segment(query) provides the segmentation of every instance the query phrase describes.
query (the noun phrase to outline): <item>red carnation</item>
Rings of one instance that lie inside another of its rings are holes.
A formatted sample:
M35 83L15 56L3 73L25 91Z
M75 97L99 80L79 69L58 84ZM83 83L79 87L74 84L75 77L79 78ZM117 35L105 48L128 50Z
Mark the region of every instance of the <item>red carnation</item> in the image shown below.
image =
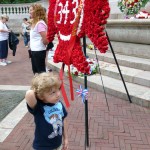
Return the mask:
M81 66L80 70L81 68L81 72L85 73L84 72L84 66Z
M84 67L87 67L88 66L88 62L86 61L83 63Z
M78 72L76 70L74 74L77 76L78 76Z
M56 4L56 0L49 0L50 4L48 16L48 35L47 37L50 42L54 39L55 34L58 34L58 36L59 43L56 49L54 59L55 62L63 62L66 64L71 65L69 64L74 64L75 67L82 72L89 72L88 63L82 51L82 49L80 45L80 38L86 35L90 38L94 45L102 52L106 52L108 43L107 38L104 31L103 33L104 28L105 30L105 25L108 21L106 20L109 16L110 9L109 6L108 0L93 0L95 1L89 0L85 0L84 3L84 12L82 25L79 32L76 36L76 37L75 41L73 45L73 49L70 50L71 56L71 58L69 58L68 49L68 45L70 45L70 40L63 40L62 37L65 39L66 37L72 33L73 24L70 24L70 21L74 19L74 14L72 10L76 7L76 3L72 3L72 1L68 1L68 5L67 9L70 11L67 15L67 19L64 13L60 14L61 7L59 6L55 6ZM66 10L64 6L66 5L66 0L60 0L58 1L62 3L64 9ZM61 23L57 23L60 19ZM61 19L59 18L62 14L62 18ZM60 32L63 36L59 35ZM55 8L56 10L56 15L55 12ZM80 2L80 0L77 1ZM55 16L56 20L54 18Z
M89 64L93 64L92 60L90 63L89 61Z
M90 70L90 66L89 66L85 68L85 73L89 74Z

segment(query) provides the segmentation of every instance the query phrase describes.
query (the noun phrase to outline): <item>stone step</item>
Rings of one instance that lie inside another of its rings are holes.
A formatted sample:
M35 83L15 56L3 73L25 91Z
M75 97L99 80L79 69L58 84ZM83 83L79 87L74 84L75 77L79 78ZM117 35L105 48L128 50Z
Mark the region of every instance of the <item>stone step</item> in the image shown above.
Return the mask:
M138 84L144 86L150 87L150 72L144 70L150 70L150 63L149 59L146 59L134 57L122 55L116 54L117 59L119 63L121 71L123 75L125 81L128 82ZM100 61L101 60L99 64L103 75L109 76L116 79L121 79L119 72L113 57L112 53L108 52L105 54L100 54L100 52L98 51L96 51ZM95 58L95 51L93 50L89 50L87 47L87 55L91 57ZM57 39L57 38L55 38L54 42L55 50L58 42ZM87 43L90 43L91 42L87 37ZM142 68L140 69L134 69L136 68Z
M149 107L150 109L150 88L135 84L126 82L126 85L131 99L133 103L140 105L144 107ZM116 79L105 76L102 76L103 81L106 93L110 94L117 97L121 98L125 100L128 100L128 98L123 84L121 80ZM97 75L88 76L87 80L88 86L89 87L91 87L100 91L103 91L103 88L101 80L100 75L96 74ZM53 70L59 71L61 67L62 64L61 63L57 63L57 64L52 61L49 60L48 63ZM84 78L82 77L76 77L72 79L74 80L83 84L84 84ZM67 72L67 70L65 67L65 72Z
M150 53L149 48L150 50L150 45L148 44L140 43L142 44L136 43L123 42L115 41L110 41L112 46L115 53L118 54L123 55L136 57L140 58L144 58L149 59L150 57ZM93 44L89 38L86 38L86 41L87 45L89 44ZM108 49L109 51L111 50L110 47L110 45Z
M130 56L123 55L117 54L115 54L116 57L119 64L119 65L128 67L142 70L146 71L150 71L150 59L141 58ZM97 50L96 52L99 60L102 61L104 61L110 63L116 64L116 63L113 56L111 52L109 50L107 53L103 54L101 53ZM87 55L92 58L93 58L97 57L95 55L95 51L93 50L89 50L87 47Z
M137 69L121 66L119 66L122 74L125 81L128 82L138 84L144 86L150 87L150 71L145 71ZM99 61L99 66L102 74L106 76L110 76L109 77L121 80L120 74L118 70L117 65L115 64L108 63L103 61Z
M150 49L149 51L150 46L146 44L130 43L123 42L111 41L112 46L115 53L121 54L124 55L137 57L141 58L145 58L150 59ZM110 48L109 49L110 51Z
M150 71L147 71L139 69L135 69L130 67L126 67L121 65L119 65L121 70L121 72L123 76L125 81L128 82L138 84L144 86L150 87ZM111 77L116 79L120 79L121 81L121 78L116 64L113 64L116 62L106 62L108 59L103 58L104 61L99 61L99 65L102 73L103 75ZM94 50L88 50L87 48L87 52L88 56L95 58ZM104 54L100 54L98 50L97 52L99 58L100 56L100 60L102 60L102 56L105 57L105 55L111 57L112 54L108 53ZM126 56L123 56L119 59L119 64L123 62L122 59L122 57L125 59ZM56 45L57 41L55 38L54 43L55 48L56 50ZM129 63L134 67L132 62ZM142 58L143 61L139 61L143 63L144 62L145 58L144 61ZM123 63L126 65L127 65L127 63ZM138 61L134 62L137 63L138 63ZM121 55L117 55L117 57L119 56ZM146 62L145 63L146 65Z

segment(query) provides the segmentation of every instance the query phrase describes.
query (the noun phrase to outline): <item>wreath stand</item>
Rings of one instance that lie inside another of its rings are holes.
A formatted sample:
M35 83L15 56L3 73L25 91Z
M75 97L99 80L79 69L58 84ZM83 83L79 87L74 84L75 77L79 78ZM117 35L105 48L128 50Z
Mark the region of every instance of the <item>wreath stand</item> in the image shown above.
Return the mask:
M125 89L128 97L129 102L132 103L128 90L126 86L126 83L125 82L122 74L120 68L116 57L112 46L108 35L106 30L106 35L108 40L111 51L113 55L115 61L120 75Z
M84 104L85 106L85 150L86 150L86 147L89 147L89 133L88 129L89 131L88 118L88 101L86 97L85 98ZM109 45L115 61L120 75L125 89L128 97L129 102L132 103L128 90L126 86L126 83L125 82L119 66L118 62L116 57L112 46L108 35L106 31L107 40L108 38ZM83 49L85 57L86 57L86 36L84 36L83 39ZM84 74L84 88L87 89L87 74ZM104 89L105 97L106 99L106 94ZM108 109L109 111L109 108Z
M85 108L85 150L86 150L86 147L89 147L89 133L88 128L89 130L88 121L88 101L86 97L85 98L84 102ZM83 49L85 57L86 57L86 36L84 36L83 39ZM84 88L87 89L87 74L84 74Z

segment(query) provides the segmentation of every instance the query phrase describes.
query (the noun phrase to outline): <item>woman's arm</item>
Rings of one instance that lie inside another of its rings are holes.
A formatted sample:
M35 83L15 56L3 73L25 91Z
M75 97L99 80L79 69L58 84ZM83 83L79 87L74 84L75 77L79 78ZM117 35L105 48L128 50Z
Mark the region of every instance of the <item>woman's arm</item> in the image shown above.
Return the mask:
M43 44L46 45L50 42L47 40L47 35L46 31L42 31L41 33L40 31L40 34L42 38Z
M46 45L50 42L48 41L47 36L47 26L44 24L40 22L37 27L37 29L40 34L42 38L43 44Z
M67 123L67 119L65 117L64 121L64 125L63 138L63 149L61 150L67 150L68 148L68 143L69 145L68 140L68 136L67 127L68 129Z
M12 30L8 29L9 30L0 29L0 32L10 32Z
M10 30L8 28L7 25L5 25L0 21L0 32L10 32ZM6 26L6 27L5 27ZM5 27L5 28L4 28ZM7 28L6 28L7 27Z
M26 92L25 99L27 103L30 107L30 108L34 109L37 103L37 102L34 91L33 90L29 90Z

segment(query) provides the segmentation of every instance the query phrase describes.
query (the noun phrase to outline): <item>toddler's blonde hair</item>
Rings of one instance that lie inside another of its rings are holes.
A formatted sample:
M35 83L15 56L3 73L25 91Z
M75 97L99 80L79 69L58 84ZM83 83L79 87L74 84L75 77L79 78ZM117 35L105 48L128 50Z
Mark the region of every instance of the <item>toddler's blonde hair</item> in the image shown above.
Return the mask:
M59 76L52 73L45 73L47 72L44 73L36 74L32 80L31 87L32 91L33 89L35 93L38 98L42 98L44 93L51 92L53 88L60 88L61 84L61 81L59 77L57 77Z

